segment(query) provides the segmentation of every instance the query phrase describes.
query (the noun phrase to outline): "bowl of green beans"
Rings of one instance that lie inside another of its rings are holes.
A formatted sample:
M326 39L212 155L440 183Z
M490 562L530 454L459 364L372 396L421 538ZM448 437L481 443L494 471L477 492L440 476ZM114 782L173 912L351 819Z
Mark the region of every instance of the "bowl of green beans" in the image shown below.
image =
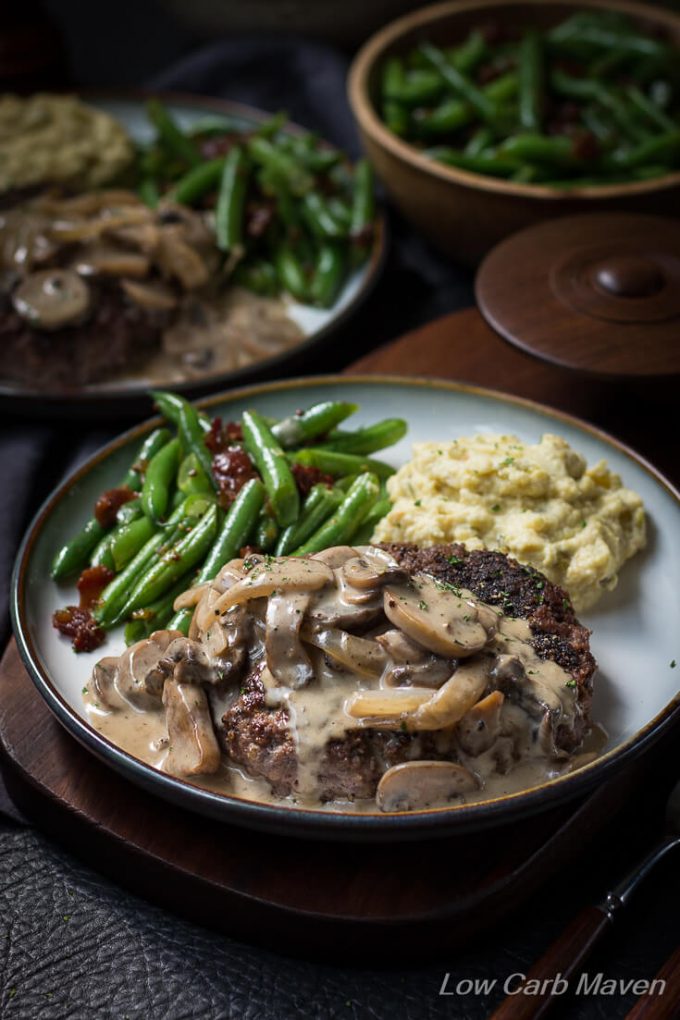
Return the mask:
M368 156L395 203L429 240L451 256L473 265L503 237L530 224L562 214L619 209L643 212L671 212L680 191L680 16L674 12L622 0L584 0L576 5L553 0L459 0L421 9L392 23L370 39L357 55L350 71L349 95Z

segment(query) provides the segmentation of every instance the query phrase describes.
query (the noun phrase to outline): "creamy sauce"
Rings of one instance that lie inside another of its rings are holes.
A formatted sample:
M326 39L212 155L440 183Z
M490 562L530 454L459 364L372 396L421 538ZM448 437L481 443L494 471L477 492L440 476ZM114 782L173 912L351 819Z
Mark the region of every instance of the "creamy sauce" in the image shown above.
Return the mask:
M465 590L453 590L424 575L384 587L384 612L360 638L331 624L332 612L349 615L375 605L375 590L358 588L353 592L339 579L348 553L323 562L280 560L243 574L235 560L223 574L224 580L196 591L197 611L206 635L214 631L216 614L256 607L250 632L248 672L260 663L267 707L284 707L298 762L293 794L285 798L274 796L266 780L251 777L224 757L216 774L187 776L194 785L244 799L340 812L375 812L375 799L320 801L319 773L329 741L340 740L352 729L398 730L415 735L409 758L422 758L418 734L421 730L448 759L458 762L474 787L452 797L457 802L479 802L533 787L591 761L605 743L601 733L591 736L574 756L555 746L556 726L573 727L580 713L575 682L556 662L540 659L530 643L532 635L526 620L510 618ZM168 753L168 737L163 706L144 711L124 701L123 708L110 710L97 697L96 683L85 700L90 721L106 737L138 759L164 770ZM293 608L308 620L316 620L315 645L299 642L291 631L291 648L299 651L301 672L288 672L292 663L270 660L282 643L266 630L276 622L301 629L283 613L265 613L261 605L281 600L289 584ZM153 663L153 646L121 657L122 681L139 697L131 662ZM451 666L443 683L424 687L427 670L458 647L458 667ZM207 688L215 723L238 696L234 685L221 693L219 685ZM281 683L281 676L295 677L311 674L310 682ZM394 686L394 673L407 670L406 682ZM328 577L338 585L333 605ZM313 590L300 600L306 582ZM121 703L118 689L109 704ZM400 633L402 644L386 639ZM413 660L403 659L413 649Z

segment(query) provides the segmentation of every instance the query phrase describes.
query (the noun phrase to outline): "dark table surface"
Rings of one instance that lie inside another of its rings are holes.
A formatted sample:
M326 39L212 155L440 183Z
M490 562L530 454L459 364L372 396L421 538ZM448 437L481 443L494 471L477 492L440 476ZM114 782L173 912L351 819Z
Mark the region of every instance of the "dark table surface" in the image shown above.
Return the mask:
M570 873L557 876L515 915L453 955L445 953L425 965L409 965L408 950L399 964L353 964L295 959L287 945L279 955L200 928L131 895L99 876L96 861L79 862L21 818L0 792L0 1017L53 1018L125 1017L158 1020L244 1018L424 1018L457 1017L481 1020L499 999L503 982L513 973L523 972L581 905L594 900L633 862L659 831L664 794L670 777L677 772L677 756L672 739L657 751L648 793L591 845L575 849ZM356 153L357 143L344 95L345 57L321 45L284 40L239 39L213 45L159 77L152 85L227 97L272 110L285 106L292 118ZM370 349L443 313L472 304L471 275L439 258L392 213L392 249L383 279L361 312L325 349L301 366L309 373L340 369ZM43 498L66 473L119 429L121 424L93 428L60 421L43 422L4 418L1 422L0 449L4 483L0 491L0 598L6 599L11 564L22 533ZM679 940L680 876L675 858L658 870L587 968L613 980L651 979ZM570 997L554 1013L564 1018L623 1018L635 999L632 992ZM446 996L438 994L448 971L450 990L461 980L483 978L497 981L489 993ZM3 644L9 632L4 605L0 605Z

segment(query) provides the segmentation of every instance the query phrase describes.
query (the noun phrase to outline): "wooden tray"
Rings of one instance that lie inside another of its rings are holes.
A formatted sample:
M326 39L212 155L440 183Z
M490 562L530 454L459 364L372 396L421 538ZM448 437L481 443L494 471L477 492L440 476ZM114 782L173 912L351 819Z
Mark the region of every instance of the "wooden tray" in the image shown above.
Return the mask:
M2 768L9 791L22 811L90 864L136 892L196 920L244 938L312 956L357 957L367 950L408 956L446 950L464 942L524 900L605 827L642 786L647 762L638 760L586 798L506 828L454 838L380 846L308 842L253 833L194 815L165 803L133 786L84 750L55 720L32 684L11 641L0 666L0 742ZM475 311L446 317L361 360L353 370L446 376L510 390L598 420L603 396L564 379L560 372L517 353L494 336ZM658 422L639 422L638 434L626 436L635 446L658 430ZM655 436L656 460L667 469L671 461L670 439L663 448ZM405 931L418 937L404 940Z

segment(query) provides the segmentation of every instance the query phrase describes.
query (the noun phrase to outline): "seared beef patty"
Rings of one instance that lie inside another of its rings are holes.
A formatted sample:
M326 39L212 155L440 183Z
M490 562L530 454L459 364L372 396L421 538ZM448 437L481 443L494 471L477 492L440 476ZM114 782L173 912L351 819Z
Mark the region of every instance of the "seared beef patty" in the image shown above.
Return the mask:
M116 284L99 287L93 301L92 313L85 322L53 331L35 329L14 311L8 297L3 301L0 295L0 346L3 352L2 377L38 388L59 387L68 391L92 382L109 379L112 374L140 363L159 345L163 328L168 322L168 313L148 312L129 302Z
M597 666L589 648L589 631L578 622L566 593L533 568L525 567L501 553L489 551L468 551L458 544L420 548L411 544L382 545L409 573L424 572L437 579L468 590L483 601L501 608L506 615L526 619L531 629L533 646L540 658L551 659L568 672L576 683L577 716L573 727L559 726L555 738L556 746L569 753L579 746L588 727L593 674ZM319 784L322 800L373 797L380 777L388 767L412 759L455 759L455 734L449 730L416 734L368 729L349 730L344 739L330 741L320 763ZM244 768L249 774L267 779L276 795L283 796L293 793L297 770L296 750L283 707L271 708L265 704L265 689L260 676L262 666L257 666L243 680L239 696L223 717L220 735L224 749L233 763Z

